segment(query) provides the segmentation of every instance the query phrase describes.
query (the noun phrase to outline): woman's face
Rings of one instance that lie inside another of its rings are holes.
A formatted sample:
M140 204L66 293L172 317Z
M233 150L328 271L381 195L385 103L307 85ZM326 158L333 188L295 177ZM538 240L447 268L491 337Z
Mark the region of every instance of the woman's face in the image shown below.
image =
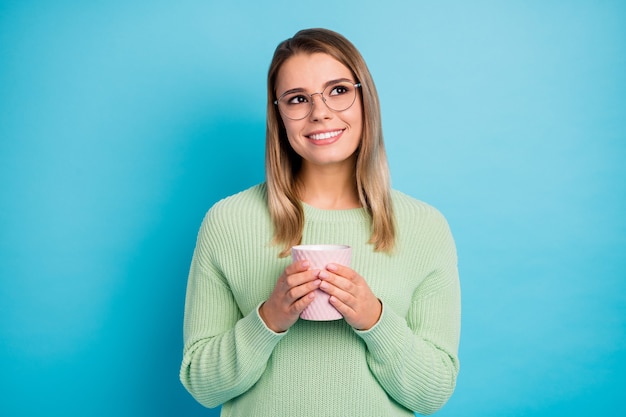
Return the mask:
M276 96L281 97L285 92L296 90L312 96L313 106L309 115L300 120L292 120L281 114L289 142L294 151L303 158L303 167L319 167L333 165L350 164L354 166L355 153L361 140L363 120L360 93L357 88L355 101L348 109L341 111L334 111L327 106L319 93L323 91L325 96L338 93L333 88L334 82L338 80L348 81L353 84L357 82L348 68L328 54L320 53L308 54L300 53L289 58L281 67L278 73L276 84ZM305 95L301 95L294 100L311 99Z

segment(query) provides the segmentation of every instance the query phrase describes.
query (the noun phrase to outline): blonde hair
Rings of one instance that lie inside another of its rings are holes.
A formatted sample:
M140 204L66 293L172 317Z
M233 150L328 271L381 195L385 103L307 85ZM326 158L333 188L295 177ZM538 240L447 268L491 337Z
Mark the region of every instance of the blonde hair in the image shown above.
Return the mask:
M266 140L266 178L269 210L275 228L273 243L285 246L279 256L283 257L288 255L291 247L301 242L304 224L304 211L298 195L297 184L297 176L301 166L301 158L290 146L282 119L274 102L276 98L276 81L281 66L291 57L299 53L311 54L316 53L328 54L350 69L356 79L362 85L360 98L363 111L363 129L361 141L357 153L355 173L357 189L361 205L366 208L372 219L370 243L374 245L376 251L391 252L394 246L395 230L390 191L390 178L383 138L379 100L372 77L362 56L353 44L340 34L326 29L306 29L298 32L291 38L280 43L275 50L268 73Z

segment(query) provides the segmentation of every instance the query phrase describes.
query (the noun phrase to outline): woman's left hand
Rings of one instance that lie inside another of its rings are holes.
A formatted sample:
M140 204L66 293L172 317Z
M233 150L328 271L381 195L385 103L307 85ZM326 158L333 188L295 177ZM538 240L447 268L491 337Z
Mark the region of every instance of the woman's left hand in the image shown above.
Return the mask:
M367 330L374 326L378 321L382 312L382 305L380 301L373 293L363 278L353 270L348 267L336 264L328 264L325 270L320 271L318 276L322 281L320 285L320 289L330 295L330 302L343 316L347 323L357 330Z

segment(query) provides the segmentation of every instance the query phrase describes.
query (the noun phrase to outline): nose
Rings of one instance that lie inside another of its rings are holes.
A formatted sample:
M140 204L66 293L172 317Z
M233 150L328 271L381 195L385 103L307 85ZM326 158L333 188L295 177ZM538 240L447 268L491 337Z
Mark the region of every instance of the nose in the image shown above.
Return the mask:
M322 93L315 93L311 95L311 107L312 105L310 116L311 119L316 120L328 117L330 110L326 104L326 101ZM318 97L314 98L317 94Z

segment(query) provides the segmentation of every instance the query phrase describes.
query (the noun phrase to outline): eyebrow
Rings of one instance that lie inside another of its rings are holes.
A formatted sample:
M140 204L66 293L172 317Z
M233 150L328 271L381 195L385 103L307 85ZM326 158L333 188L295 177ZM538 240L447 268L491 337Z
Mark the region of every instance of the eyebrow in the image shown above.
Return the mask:
M330 85L341 82L345 82L356 83L350 79L346 78L338 78L340 79L335 79L328 81L324 83L322 91L323 91ZM277 97L281 97L287 94L289 94L299 92L306 92L306 89L300 87L298 88L290 89L286 91L279 95Z

